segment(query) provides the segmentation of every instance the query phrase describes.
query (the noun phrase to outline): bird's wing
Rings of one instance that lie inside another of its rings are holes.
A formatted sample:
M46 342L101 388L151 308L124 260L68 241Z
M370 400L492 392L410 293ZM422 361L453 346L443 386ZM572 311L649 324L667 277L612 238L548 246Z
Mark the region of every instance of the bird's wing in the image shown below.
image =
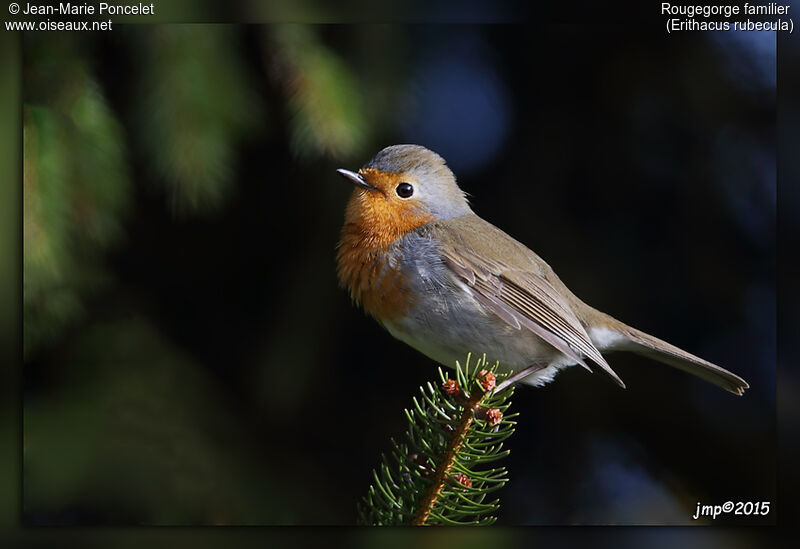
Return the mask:
M444 223L435 223L433 227L442 246L441 253L448 268L471 288L479 301L505 322L518 329L525 328L531 330L548 343L589 370L583 359L588 358L608 373L621 387L625 386L594 345L565 297L548 280L545 275L552 272L548 266L530 250L495 227L474 215L470 215L448 220Z

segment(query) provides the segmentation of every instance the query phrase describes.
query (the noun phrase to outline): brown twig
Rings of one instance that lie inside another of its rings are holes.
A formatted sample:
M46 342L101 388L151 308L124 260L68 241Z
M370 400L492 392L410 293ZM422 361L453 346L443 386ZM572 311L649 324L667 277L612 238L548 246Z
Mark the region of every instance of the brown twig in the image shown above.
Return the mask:
M410 525L425 525L434 506L441 494L457 454L463 442L463 437L467 432L474 420L474 411L486 394L477 388L464 404L464 409L459 422L454 431L443 458L437 466L432 482L421 499L419 506L412 520Z

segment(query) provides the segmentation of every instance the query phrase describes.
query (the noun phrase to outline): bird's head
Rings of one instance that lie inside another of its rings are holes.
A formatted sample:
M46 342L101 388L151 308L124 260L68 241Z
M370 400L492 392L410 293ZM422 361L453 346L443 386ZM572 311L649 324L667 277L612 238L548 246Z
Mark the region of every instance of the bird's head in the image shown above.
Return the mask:
M345 226L351 225L382 243L388 243L427 223L470 213L471 210L463 192L458 187L454 176L442 157L420 145L395 145L383 149L370 160L357 172L341 169L339 173L356 185L346 211Z

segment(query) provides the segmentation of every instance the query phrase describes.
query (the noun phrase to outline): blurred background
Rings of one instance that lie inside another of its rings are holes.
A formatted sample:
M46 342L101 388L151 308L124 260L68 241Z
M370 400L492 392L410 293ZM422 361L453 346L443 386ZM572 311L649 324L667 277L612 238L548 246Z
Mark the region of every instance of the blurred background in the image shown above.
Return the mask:
M499 524L692 524L697 502L775 501L775 220L776 198L775 36L771 33L699 33L665 38L622 28L600 33L583 26L448 25L127 25L106 34L27 33L23 39L24 520L28 524L350 524L380 456L405 429L404 411L421 384L437 378L435 364L390 336L352 305L335 279L335 248L350 188L333 170L358 168L385 145L419 143L444 155L479 214L538 252L579 296L594 306L742 375L752 387L742 398L638 356L612 355L609 361L629 387L623 391L603 375L570 368L544 389L520 388L512 405L521 415L506 464L512 478L500 495ZM775 516L718 517L714 523L772 523Z

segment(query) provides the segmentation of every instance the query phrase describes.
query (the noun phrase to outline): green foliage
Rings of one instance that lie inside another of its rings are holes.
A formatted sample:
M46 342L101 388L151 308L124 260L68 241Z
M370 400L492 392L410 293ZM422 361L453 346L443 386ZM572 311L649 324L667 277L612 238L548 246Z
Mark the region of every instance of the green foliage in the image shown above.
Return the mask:
M484 392L481 382L487 371L496 376L498 381L508 378L508 374L497 374L497 364L487 369L485 355L471 369L469 354L464 366L456 363L456 378L458 393L454 395L445 389L449 377L440 369L441 384L429 383L421 389L421 396L413 399L414 407L406 410L409 426L403 442L392 441L391 455L383 455L378 470L373 471L373 483L359 508L360 523L374 525L422 524L427 525L488 525L496 520L491 514L499 508L499 500L486 498L507 483L506 468L491 465L510 452L503 449L503 441L513 434L516 414L506 414L513 389L498 392L494 390ZM502 419L492 421L489 410L502 412Z
M26 84L35 90L28 95L23 122L23 207L24 347L26 354L36 345L53 337L82 311L79 294L89 287L96 287L104 281L104 274L97 264L98 252L117 241L122 233L121 218L128 209L131 187L121 127L86 63L78 60L72 48L50 49L45 42L31 39L28 43L28 70Z
M353 154L361 149L366 141L368 126L364 108L363 96L354 76L346 64L320 42L312 28L300 25L277 25L272 30L271 37L275 52L274 67L286 99L291 119L291 144L293 152L299 156L312 157L327 155L335 157Z
M181 212L207 211L219 207L229 192L237 142L261 120L261 109L236 46L234 28L216 25L150 26L131 35L140 55L141 81L135 98L139 115L136 131L139 143L149 159L156 176L154 180L165 187L175 209Z
M133 176L128 159L128 137L137 137L138 155L146 157L156 176L150 180L167 188L166 195L176 209L185 212L205 211L222 205L231 185L236 142L256 123L260 113L259 102L252 92L236 46L236 34L232 27L184 25L165 27L136 27L120 34L121 40L135 49L141 62L131 97L133 111L138 113L130 127L123 127L119 116L109 103L96 74L92 36L66 40L43 32L25 35L25 63L23 139L23 228L24 346L26 358L40 345L59 338L66 326L81 318L87 293L101 289L110 278L101 254L124 237L124 225L134 195Z
M131 53L130 73L125 73L126 90L109 103L99 71L103 61L99 51L106 46L98 35L76 35L65 41L63 36L45 33L27 33L24 39L24 163L23 214L24 343L26 358L41 345L63 337L65 327L81 319L87 295L105 288L111 279L103 254L125 237L124 228L134 200L134 185L160 189L173 211L185 214L207 213L221 209L235 189L237 150L250 131L270 133L264 112L269 102L257 95L242 47L240 27L212 25L133 26L115 31L113 46ZM263 28L264 59L274 84L279 87L278 108L289 113L289 135L285 136L297 156L346 155L360 151L368 132L368 119L361 107L363 98L351 69L319 39L317 27L279 25ZM128 159L138 164L135 173Z

